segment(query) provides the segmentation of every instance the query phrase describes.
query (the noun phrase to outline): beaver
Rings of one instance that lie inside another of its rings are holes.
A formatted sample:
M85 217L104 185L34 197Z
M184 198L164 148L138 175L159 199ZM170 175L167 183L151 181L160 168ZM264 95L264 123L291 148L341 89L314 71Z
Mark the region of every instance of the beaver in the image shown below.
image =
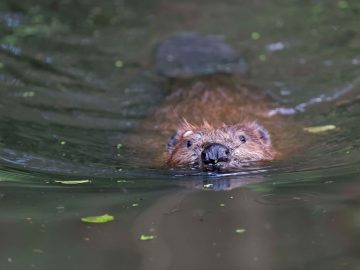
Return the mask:
M279 155L272 142L272 138L268 128L281 130L280 123L275 118L269 119L268 112L274 107L263 92L231 75L217 74L188 80L184 78L171 85L171 92L164 102L155 112L152 118L152 124L157 123L153 126L164 134L174 132L167 143L167 149L164 155L165 163L171 167L184 167L199 168L206 171L215 171L236 170L253 164L258 161L272 160Z
M192 33L172 35L157 46L155 53L155 62L158 73L167 78L167 87L169 92L162 105L157 108L145 122L146 128L159 132L162 141L167 136L167 148L161 159L163 163L170 167L185 167L213 171L239 170L256 162L273 160L283 154L273 144L273 137L280 137L270 135L273 129L277 135L285 135L284 128L285 122L278 117L270 118L269 112L276 107L276 103L272 101L268 94L244 80L243 76L247 71L246 62L232 48L221 39ZM159 139L155 142L150 139L145 142L150 153L159 152Z

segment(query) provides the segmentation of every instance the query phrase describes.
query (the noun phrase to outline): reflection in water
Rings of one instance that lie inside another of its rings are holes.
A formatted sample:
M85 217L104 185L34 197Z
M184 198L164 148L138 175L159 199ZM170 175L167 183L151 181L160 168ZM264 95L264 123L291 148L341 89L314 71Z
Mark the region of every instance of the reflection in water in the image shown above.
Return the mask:
M297 269L359 269L359 145L359 52L358 17L359 3L355 1L221 1L132 1L38 1L2 0L0 7L0 269L90 269ZM331 89L346 89L350 82L353 86L351 92L339 100L307 106L304 113L292 117L301 126L336 125L337 131L309 135L310 143L282 162L274 162L259 170L219 176L143 167L141 152L137 154L125 143L139 124L168 95L163 79L156 74L152 61L153 49L158 42L179 31L188 31L223 36L228 43L246 56L251 72L246 77L277 100L280 108L293 108L315 97L325 100L334 96ZM105 224L83 224L79 218L106 213L115 216L115 221ZM85 184L65 186L55 180L90 180ZM155 240L139 241L140 234L156 235Z
M355 235L359 229L357 217L357 186L359 171L345 175L340 167L328 171L328 175L322 175L317 171L272 174L216 177L185 176L173 181L133 181L117 180L107 185L99 181L76 186L64 186L56 183L30 186L8 182L2 182L0 213L3 252L0 257L1 268L8 269L26 268L32 265L45 270L51 261L52 269L117 269L121 268L140 269L218 269L226 265L227 269L265 269L292 268L294 264L301 269L315 268L328 269L330 264L336 268L344 264L355 265L359 263L358 258L351 255L358 247ZM116 220L107 224L85 224L80 222L80 217L110 213ZM153 240L139 241L141 234L156 236ZM216 191L207 190L210 184L228 189ZM0 178L9 180L10 174ZM229 185L235 188L228 190ZM199 188L201 184L205 191Z
M356 244L352 248L345 231L338 226L337 206L330 202L335 198L339 198L337 191L329 180L318 185L317 194L311 194L316 183L310 183L308 187L304 185L298 185L297 190L292 190L290 185L281 185L261 191L255 188L235 189L224 193L220 192L178 191L162 197L134 220L133 234L135 238L143 233L155 235L155 240L145 243L138 241L138 247L141 257L140 269L221 269L225 264L227 269L278 269L280 264L285 270L295 266L301 269L308 269L314 267L318 269L327 269L331 264L336 269L345 263L352 265L360 261L347 258L344 253L348 249L356 248ZM274 205L274 201L264 201L263 197L274 197L281 196ZM238 228L245 229L243 233L235 233ZM325 194L324 189L333 191ZM260 196L264 202L259 204Z
M269 112L269 116L273 116L277 114L290 115L298 113L303 112L307 109L307 107L321 103L328 102L333 102L337 100L343 96L353 91L355 87L359 87L360 79L360 78L356 78L355 81L347 85L342 87L339 89L335 89L331 94L327 96L328 95L323 94L317 97L312 98L309 100L305 102L299 104L292 108L276 108Z

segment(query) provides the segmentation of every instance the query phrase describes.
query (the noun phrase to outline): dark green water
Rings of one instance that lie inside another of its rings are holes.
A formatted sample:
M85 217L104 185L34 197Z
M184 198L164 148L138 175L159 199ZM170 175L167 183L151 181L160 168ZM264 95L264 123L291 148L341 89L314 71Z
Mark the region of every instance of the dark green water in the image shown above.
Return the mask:
M0 3L0 269L157 269L317 269L360 269L360 106L359 102L360 54L360 4L356 1L243 0L207 1L142 1L134 0L112 1L70 0L36 1L4 0ZM347 96L333 102L321 102L294 116L294 120L303 126L336 125L337 131L308 135L311 143L281 162L274 162L267 167L234 175L208 176L202 174L186 176L166 168L156 169L142 166L141 157L133 160L135 153L124 143L151 109L157 106L167 94L154 72L153 49L158 42L177 31L191 31L224 36L230 45L244 53L252 69L247 78L289 107L322 95L329 96L344 89L352 89ZM104 224L88 224L80 222L81 217L106 214L114 215L115 221ZM88 184L62 185L58 180L90 180ZM156 236L152 241L139 241L141 234ZM219 191L203 190L203 184L209 184Z

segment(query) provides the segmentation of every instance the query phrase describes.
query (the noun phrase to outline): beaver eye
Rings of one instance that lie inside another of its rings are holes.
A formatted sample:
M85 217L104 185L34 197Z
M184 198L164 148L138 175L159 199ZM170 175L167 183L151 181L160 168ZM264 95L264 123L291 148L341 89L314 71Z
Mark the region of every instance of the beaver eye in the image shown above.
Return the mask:
M240 135L239 138L242 143L245 143L246 141L246 139L244 135Z
M187 142L187 146L188 148L192 146L192 143L189 139Z

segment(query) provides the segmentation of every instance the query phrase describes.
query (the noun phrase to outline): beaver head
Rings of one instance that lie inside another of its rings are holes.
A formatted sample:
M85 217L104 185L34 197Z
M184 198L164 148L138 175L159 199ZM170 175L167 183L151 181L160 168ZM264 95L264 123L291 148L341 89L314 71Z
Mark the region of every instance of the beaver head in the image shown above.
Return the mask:
M264 127L255 122L245 122L235 125L223 125L222 127L216 128L206 122L201 126L195 126L185 122L175 135L168 140L167 164L172 167L179 166L188 166L197 168L201 168L206 171L219 171L237 169L246 166L253 161L270 160L274 158L275 152L272 147L269 133Z

